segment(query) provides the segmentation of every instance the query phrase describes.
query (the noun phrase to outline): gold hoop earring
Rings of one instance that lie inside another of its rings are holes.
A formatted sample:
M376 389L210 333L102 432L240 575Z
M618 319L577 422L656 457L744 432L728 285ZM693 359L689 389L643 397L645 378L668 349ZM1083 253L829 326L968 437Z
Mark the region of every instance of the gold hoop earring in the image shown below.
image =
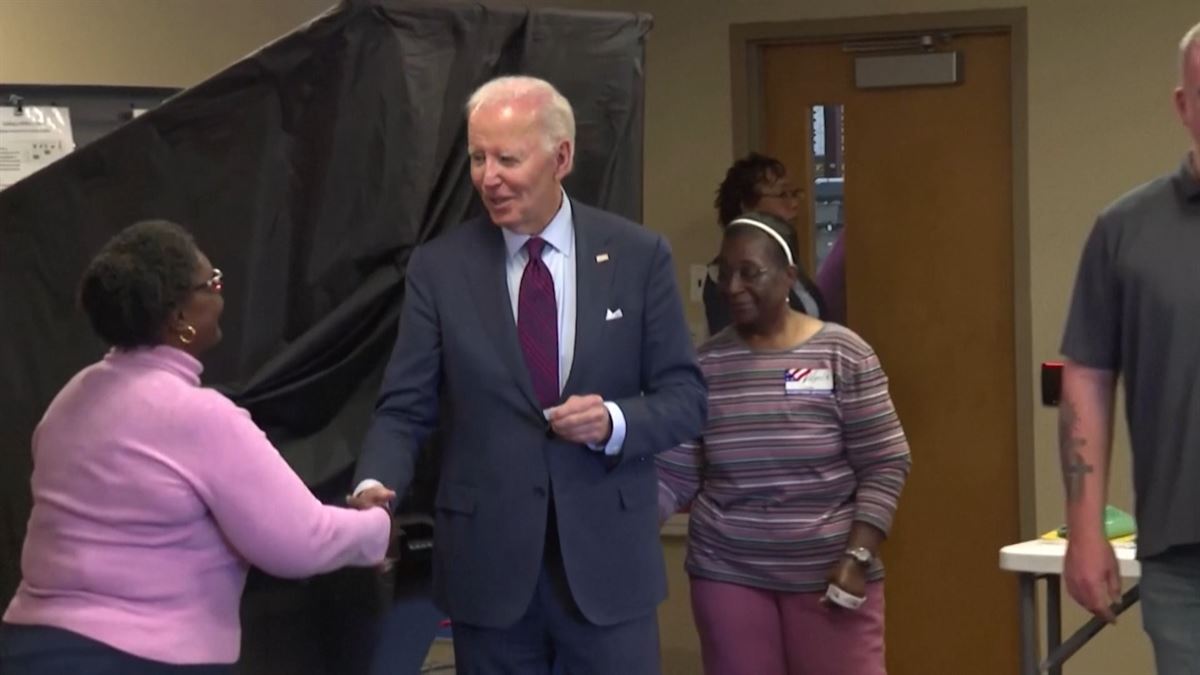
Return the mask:
M182 331L179 334L179 339L182 344L191 344L195 339L197 335L197 331L193 326L185 324Z

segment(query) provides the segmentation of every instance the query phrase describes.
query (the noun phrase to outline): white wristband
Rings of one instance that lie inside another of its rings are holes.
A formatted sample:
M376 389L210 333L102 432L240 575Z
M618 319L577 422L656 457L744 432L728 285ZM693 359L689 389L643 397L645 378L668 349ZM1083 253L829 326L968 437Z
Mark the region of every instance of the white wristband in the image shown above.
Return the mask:
M847 592L834 584L829 584L824 597L829 601L841 607L852 610L857 610L865 603L866 599L865 597L856 596Z

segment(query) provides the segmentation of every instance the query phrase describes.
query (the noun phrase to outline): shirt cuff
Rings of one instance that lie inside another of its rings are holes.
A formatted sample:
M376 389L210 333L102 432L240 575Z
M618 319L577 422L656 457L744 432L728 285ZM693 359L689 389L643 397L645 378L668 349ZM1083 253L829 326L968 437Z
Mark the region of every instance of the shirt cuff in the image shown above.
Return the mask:
M369 488L378 487L384 487L380 481L373 479L363 479L355 488L351 496L357 496Z
M622 451L626 433L626 421L623 412L615 402L605 401L604 405L608 411L612 422L612 431L608 441L605 445L589 444L590 449L597 451L603 450L606 456L616 456Z

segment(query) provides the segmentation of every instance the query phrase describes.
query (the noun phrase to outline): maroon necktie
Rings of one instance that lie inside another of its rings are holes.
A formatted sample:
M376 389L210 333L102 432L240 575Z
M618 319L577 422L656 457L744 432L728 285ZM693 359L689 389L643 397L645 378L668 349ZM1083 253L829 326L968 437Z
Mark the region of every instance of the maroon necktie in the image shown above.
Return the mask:
M521 278L518 302L518 331L522 352L531 377L535 396L543 409L557 405L559 397L557 311L553 279L541 256L546 244L545 240L535 237L528 240L525 245L528 255L528 260Z

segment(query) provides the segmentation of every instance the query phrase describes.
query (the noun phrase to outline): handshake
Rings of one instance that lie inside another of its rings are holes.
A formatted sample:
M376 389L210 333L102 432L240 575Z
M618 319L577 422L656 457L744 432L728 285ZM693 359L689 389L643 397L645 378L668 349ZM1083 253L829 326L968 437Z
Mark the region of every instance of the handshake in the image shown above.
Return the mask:
M396 493L380 484L375 484L346 497L346 503L351 507L360 510L364 510L375 507L389 509L389 503L396 498Z
M396 493L380 484L375 484L345 498L347 505L358 510L366 510L377 507L382 508L390 514L389 504L396 498ZM379 565L379 570L384 573L389 572L400 557L400 543L404 533L398 518L392 516L389 543L384 561Z

